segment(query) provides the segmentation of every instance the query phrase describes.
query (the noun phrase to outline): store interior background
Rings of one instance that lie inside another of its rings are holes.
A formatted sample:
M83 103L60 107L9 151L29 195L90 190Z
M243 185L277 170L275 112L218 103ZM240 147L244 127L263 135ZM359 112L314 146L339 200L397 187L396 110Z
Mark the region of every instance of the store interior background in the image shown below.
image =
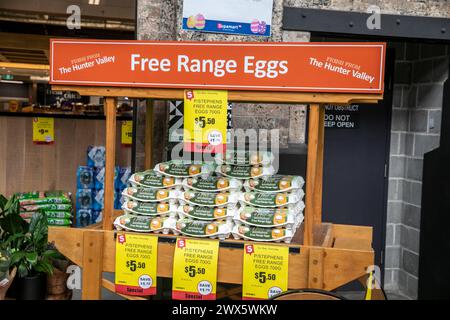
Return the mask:
M53 0L27 1L0 0L0 63L21 63L48 64L48 39L52 37L65 37L109 39L173 40L226 41L255 41L296 42L337 39L305 32L282 30L283 6L306 7L365 12L369 5L376 4L386 13L450 17L450 7L443 1L401 1L370 1L330 0L326 1L274 0L272 36L268 39L181 31L182 0L101 0L99 5L91 5L86 1ZM395 63L389 149L389 169L386 193L386 210L379 215L386 221L385 229L380 231L386 237L383 264L385 289L404 298L416 299L418 290L422 173L424 154L440 145L443 84L448 78L450 49L447 44L399 39L375 39L388 42L389 48L395 49ZM0 193L8 195L18 191L62 189L76 193L76 168L85 163L87 146L92 145L104 145L105 127L103 119L55 118L55 144L50 146L34 145L31 140L31 116L11 116L2 109L5 102L12 98L38 103L37 87L45 84L46 80L30 80L49 76L45 70L22 70L0 67L0 74L11 74L24 84L0 83L0 181ZM289 105L273 105L235 104L232 114L233 128L280 129L280 147L305 146L305 106ZM155 101L152 108L140 108L137 117L135 170L145 169L145 119L147 110L152 110L154 119L154 163L167 159L168 146L168 109L165 102ZM68 30L65 25L67 6L78 2L82 10L82 30ZM131 166L131 147L118 147L116 160L120 166Z

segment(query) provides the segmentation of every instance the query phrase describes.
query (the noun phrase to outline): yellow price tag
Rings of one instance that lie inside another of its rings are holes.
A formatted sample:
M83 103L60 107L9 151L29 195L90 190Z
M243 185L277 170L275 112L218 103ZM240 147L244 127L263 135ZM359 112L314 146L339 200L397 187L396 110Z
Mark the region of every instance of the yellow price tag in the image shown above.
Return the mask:
M179 300L215 300L216 296L217 268L218 266L218 257L219 241L213 240L203 240L178 238L176 243L173 268L173 275L172 298Z
M223 153L225 150L227 134L228 92L223 90L185 90L184 99L184 150L188 152L219 153Z
M282 246L270 245L253 244L244 246L243 271L243 300L268 299L288 289L288 270L289 248Z
M158 237L145 235L119 233L117 236L116 248L115 291L118 293L129 295L147 296L156 294L157 264Z
M34 117L36 118L33 118L33 142L40 143L53 143L54 141L54 118L53 118Z
M124 121L122 122L121 131L121 143L124 145L130 145L132 144L133 126L133 122L131 121Z

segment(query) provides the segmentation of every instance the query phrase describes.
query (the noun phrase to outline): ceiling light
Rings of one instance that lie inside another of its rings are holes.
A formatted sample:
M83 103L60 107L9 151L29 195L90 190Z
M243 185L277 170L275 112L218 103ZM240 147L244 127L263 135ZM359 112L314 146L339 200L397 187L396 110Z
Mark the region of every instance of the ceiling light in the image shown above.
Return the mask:
M30 80L33 81L39 81L48 82L49 80L49 76L44 77L40 76L30 76Z
M16 84L21 84L25 83L23 81L9 80L0 80L1 83L5 83Z
M89 4L92 5L99 5L100 4L100 0L89 0Z

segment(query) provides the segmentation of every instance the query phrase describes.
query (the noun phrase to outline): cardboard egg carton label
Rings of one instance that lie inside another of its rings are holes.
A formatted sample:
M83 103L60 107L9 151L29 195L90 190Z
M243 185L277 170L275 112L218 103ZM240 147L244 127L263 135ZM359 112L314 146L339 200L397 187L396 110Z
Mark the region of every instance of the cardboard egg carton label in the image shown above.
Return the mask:
M213 207L203 207L199 206L183 205L184 206L179 206L177 211L180 218L188 218L200 220L205 220L209 221L216 220L226 220L231 221L238 210L230 208L225 207L221 208Z
M246 206L240 208L235 214L234 219L235 223L267 228L276 227L295 228L298 222L300 215L296 213L292 210L287 208L259 208Z
M242 187L242 182L236 179L224 177L211 176L204 179L200 177L188 178L184 179L182 183L183 186L186 191L193 190L203 192L214 192L235 191L239 191Z
M143 188L132 187L128 187L123 190L122 195L128 199L135 200L141 202L164 202L175 203L178 196L179 191L174 190Z
M123 215L116 218L114 222L114 226L119 230L125 230L129 231L147 233L151 232L158 233L169 234L172 229L175 228L176 218L172 217L159 217L141 216L127 215Z
M176 235L180 234L188 236L204 238L218 238L223 240L229 237L231 233L232 227L232 223L221 221L222 222L212 221L203 221L188 219L181 219L177 221L175 229L173 231Z
M233 208L235 207L238 201L239 197L239 193L230 192L232 193L225 192L217 193L212 193L192 191L187 191L180 194L179 199L181 205L188 204L196 206L217 207L223 207L227 206Z
M263 228L244 225L234 225L232 232L234 239L242 239L255 241L266 242L281 242L290 243L293 237L294 233L292 230L283 228Z
M176 215L177 210L177 206L175 204L171 204L167 202L141 202L132 200L128 200L122 205L122 209L127 213L148 216L155 216Z
M239 199L242 205L248 205L258 207L270 208L283 207L293 208L299 205L299 202L303 202L302 201L304 194L303 190L299 189L298 191L290 193L271 193L249 192L241 193Z
M252 191L272 193L284 192L288 192L304 188L303 187L305 182L301 176L287 176L277 175L273 176L253 179L253 178L245 181L244 184L246 191Z
M133 174L130 178L129 182L136 186L147 188L161 189L163 188L167 189L172 188L180 188L182 180L177 178L162 175L158 173L153 170L149 170L147 171Z
M254 165L268 166L272 163L274 159L274 155L270 152L266 151L250 151L230 150L225 152L225 154L217 154L215 157L216 163L221 164L227 164L243 166L256 166Z
M226 165L221 165L216 168L217 174L232 178L241 179L248 179L261 177L273 175L275 173L273 167L253 166Z
M154 171L158 173L163 175L172 177L181 178L195 177L200 176L204 178L208 177L214 170L214 166L209 164L193 164L180 161L170 161L168 162L160 163L155 166Z

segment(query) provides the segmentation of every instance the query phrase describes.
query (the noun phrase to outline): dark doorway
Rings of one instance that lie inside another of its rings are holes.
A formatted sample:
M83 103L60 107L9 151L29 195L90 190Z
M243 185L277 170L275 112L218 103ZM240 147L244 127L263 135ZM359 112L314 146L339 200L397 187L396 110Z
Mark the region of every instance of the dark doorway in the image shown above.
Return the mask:
M373 247L376 253L375 262L382 270L383 252L385 244L385 236L387 201L389 151L390 147L390 129L392 101L392 88L394 57L393 52L388 52L386 63L385 92L384 99L376 105L354 105L349 107L329 106L326 115L325 143L324 158L323 213L323 221L332 223L368 226L374 227L373 242Z

